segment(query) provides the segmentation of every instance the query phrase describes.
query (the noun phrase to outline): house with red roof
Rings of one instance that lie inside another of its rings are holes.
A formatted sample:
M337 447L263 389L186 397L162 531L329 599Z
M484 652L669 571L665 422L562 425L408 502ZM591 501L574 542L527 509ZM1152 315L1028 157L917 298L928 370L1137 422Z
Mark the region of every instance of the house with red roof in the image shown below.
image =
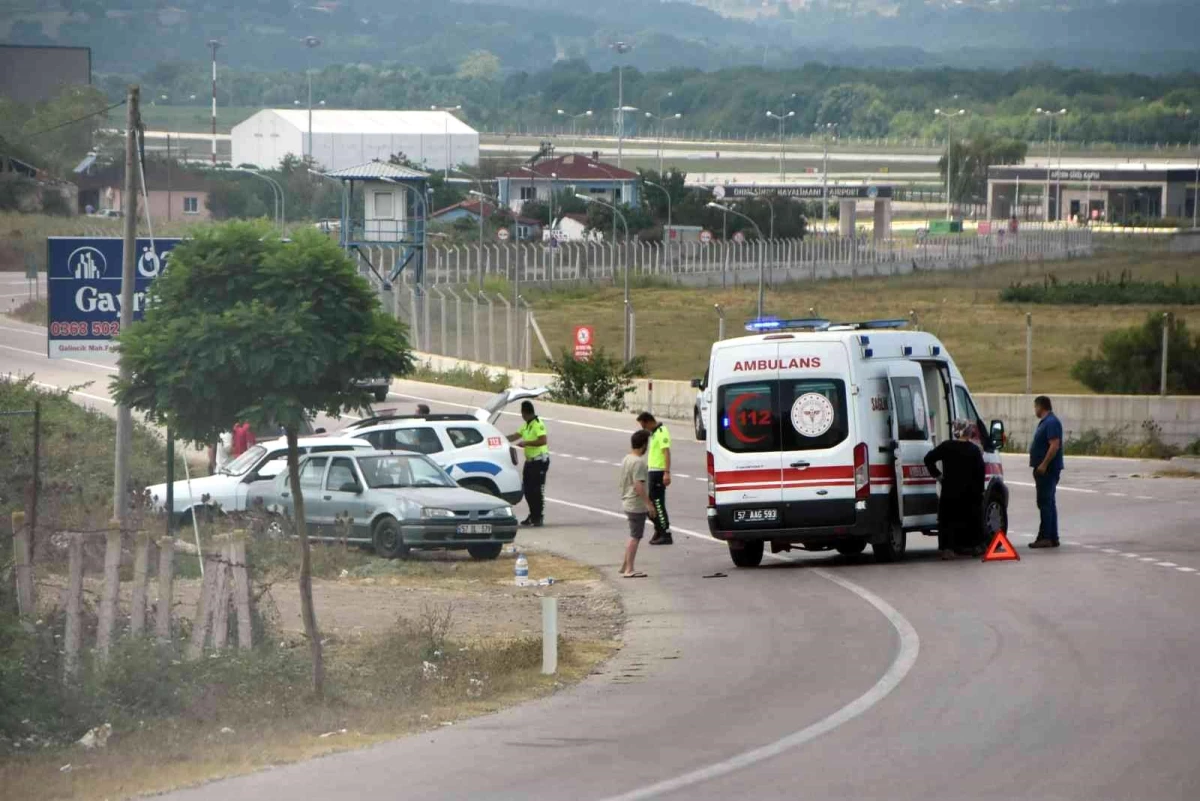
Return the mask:
M596 153L591 157L576 153L541 160L531 165L524 165L498 177L498 198L504 205L518 212L526 202L535 201L549 203L552 196L572 191L607 203L637 207L639 203L639 175L634 172L599 161Z

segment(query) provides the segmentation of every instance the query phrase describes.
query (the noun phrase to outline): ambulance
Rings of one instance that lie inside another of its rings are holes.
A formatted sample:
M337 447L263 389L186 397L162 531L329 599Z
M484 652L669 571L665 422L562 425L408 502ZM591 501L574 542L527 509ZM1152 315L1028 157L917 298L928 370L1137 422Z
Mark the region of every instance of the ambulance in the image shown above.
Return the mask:
M983 526L988 535L1007 528L1008 496L1000 455L1004 434L1003 422L994 421L985 429L964 378L942 343L930 333L906 329L907 320L834 323L824 319L772 320L747 322L748 335L713 344L705 392L709 530L712 536L727 543L735 566L759 566L767 543L776 552L799 548L860 554L869 543L878 562L894 562L904 558L908 533L936 534L939 487L922 460L935 445L951 436L952 420L975 421L984 455Z

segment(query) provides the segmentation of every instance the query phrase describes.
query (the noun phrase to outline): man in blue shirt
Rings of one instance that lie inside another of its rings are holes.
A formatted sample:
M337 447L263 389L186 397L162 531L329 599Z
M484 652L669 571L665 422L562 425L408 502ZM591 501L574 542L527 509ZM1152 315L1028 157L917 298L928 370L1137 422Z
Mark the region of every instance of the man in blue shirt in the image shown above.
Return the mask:
M1039 420L1030 448L1030 466L1034 468L1037 503L1040 515L1040 523L1037 537L1030 548L1059 548L1059 537L1056 498L1056 489L1064 464L1062 452L1063 432L1061 423L1053 413L1051 399L1046 396L1038 396L1034 401L1034 411Z

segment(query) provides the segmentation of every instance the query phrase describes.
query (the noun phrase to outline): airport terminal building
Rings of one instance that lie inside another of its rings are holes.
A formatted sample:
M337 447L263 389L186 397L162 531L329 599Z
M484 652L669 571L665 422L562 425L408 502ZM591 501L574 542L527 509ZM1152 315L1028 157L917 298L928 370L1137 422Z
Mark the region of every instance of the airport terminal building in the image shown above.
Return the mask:
M1194 213L1200 170L1193 166L1184 166L1177 162L1141 162L1116 165L1108 164L1060 166L1032 164L988 167L988 219L1006 219L1014 216L1047 220L1125 222L1136 219L1164 218L1191 219Z

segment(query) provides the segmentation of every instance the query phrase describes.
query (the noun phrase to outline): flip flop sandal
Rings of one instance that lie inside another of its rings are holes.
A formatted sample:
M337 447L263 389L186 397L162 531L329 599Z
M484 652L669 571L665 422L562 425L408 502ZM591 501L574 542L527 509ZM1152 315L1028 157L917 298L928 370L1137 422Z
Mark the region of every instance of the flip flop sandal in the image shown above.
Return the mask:
M703 575L702 578L723 578L727 577L727 574L720 572L716 572L708 575Z
M622 578L644 578L648 577L648 574L641 572L636 572L632 574L622 574Z

